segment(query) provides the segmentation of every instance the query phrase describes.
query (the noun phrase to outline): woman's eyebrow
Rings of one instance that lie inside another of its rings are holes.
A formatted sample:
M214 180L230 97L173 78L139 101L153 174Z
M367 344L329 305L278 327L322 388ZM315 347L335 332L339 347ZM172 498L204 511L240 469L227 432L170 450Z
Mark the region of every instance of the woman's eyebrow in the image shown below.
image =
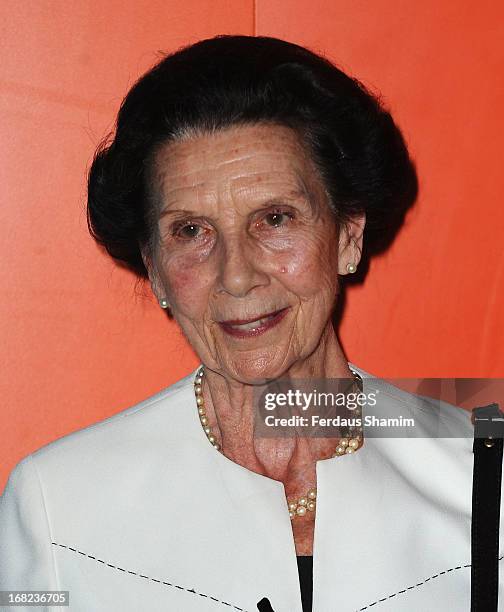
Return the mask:
M313 204L310 192L308 190L302 181L296 180L296 186L288 190L284 193L280 193L261 202L260 198L257 198L257 201L256 205L262 208L272 205L276 205L288 202L306 202L311 205Z
M263 202L258 202L254 209L255 210L261 210L273 206L279 206L287 204L302 203L306 203L312 207L312 203L309 198L301 194L297 197L293 197L279 196L267 199Z
M292 203L293 204L306 204L314 214L318 209L314 197L308 191L302 190L291 192L287 195L269 198L258 207L262 209L272 206Z
M192 210L179 208L180 209L175 209L168 207L161 211L158 216L158 221L164 217L169 215L173 215L182 214L187 216L194 217L201 216L201 211L197 212Z
M250 205L253 211L260 210L273 206L277 206L291 202L294 203L307 203L311 209L315 211L315 204L310 196L309 192L301 187L297 189L293 189L282 195L275 196L263 201L259 200ZM161 211L158 216L158 221L169 214L183 214L189 216L200 216L203 212L184 208L176 208L180 203L176 201L173 201Z

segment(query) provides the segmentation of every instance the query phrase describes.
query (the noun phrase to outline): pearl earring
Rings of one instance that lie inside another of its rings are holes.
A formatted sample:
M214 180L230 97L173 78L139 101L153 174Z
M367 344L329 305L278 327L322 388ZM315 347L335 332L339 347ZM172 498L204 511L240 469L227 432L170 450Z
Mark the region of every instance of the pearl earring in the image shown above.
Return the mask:
M161 308L165 309L169 308L169 304L167 299L165 298L161 298L159 301Z
M348 263L346 267L348 273L353 273L356 271L357 267L354 263Z

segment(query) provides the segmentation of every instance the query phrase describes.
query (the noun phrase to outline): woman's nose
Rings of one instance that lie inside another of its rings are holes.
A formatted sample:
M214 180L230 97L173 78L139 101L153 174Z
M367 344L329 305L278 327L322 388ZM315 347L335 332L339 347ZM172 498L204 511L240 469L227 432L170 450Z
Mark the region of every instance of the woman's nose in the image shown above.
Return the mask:
M227 242L221 250L219 279L221 291L224 291L235 297L245 297L254 287L268 285L268 275L260 269L261 260L244 238L236 236L231 240Z

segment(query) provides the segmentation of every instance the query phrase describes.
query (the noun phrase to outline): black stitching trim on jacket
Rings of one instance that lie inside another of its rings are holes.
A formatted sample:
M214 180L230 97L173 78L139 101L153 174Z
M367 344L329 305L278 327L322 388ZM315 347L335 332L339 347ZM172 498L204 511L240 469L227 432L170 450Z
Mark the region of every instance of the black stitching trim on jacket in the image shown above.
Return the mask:
M362 612L369 609L374 606L385 601L394 597L399 594L403 594L408 591L416 588L438 577L449 573L455 570L472 567L470 563L445 570L427 578L423 581L414 585L408 587L402 590L375 601L363 607L358 609L358 612ZM497 560L501 561L504 557L504 555Z
M225 601L220 600L210 595L198 592L194 589L190 589L165 581L151 577L129 570L120 567L109 563L92 555L86 553L75 548L54 542L51 542L51 544L74 552L84 556L109 567L125 573L131 574L148 580L185 591L188 593L209 599L217 603L222 604L239 612L247 612L246 610Z

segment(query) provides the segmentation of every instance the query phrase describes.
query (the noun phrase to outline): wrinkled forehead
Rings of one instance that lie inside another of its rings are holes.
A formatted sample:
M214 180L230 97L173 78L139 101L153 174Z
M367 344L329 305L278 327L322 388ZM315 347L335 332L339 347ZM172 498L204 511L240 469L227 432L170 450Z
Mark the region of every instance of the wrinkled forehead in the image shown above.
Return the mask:
M163 146L157 153L152 178L163 210L187 199L215 198L230 194L234 199L249 198L264 193L290 197L301 196L312 198L323 189L320 178L310 157L295 131L287 127L274 124L259 124L231 127L212 133L192 134Z

